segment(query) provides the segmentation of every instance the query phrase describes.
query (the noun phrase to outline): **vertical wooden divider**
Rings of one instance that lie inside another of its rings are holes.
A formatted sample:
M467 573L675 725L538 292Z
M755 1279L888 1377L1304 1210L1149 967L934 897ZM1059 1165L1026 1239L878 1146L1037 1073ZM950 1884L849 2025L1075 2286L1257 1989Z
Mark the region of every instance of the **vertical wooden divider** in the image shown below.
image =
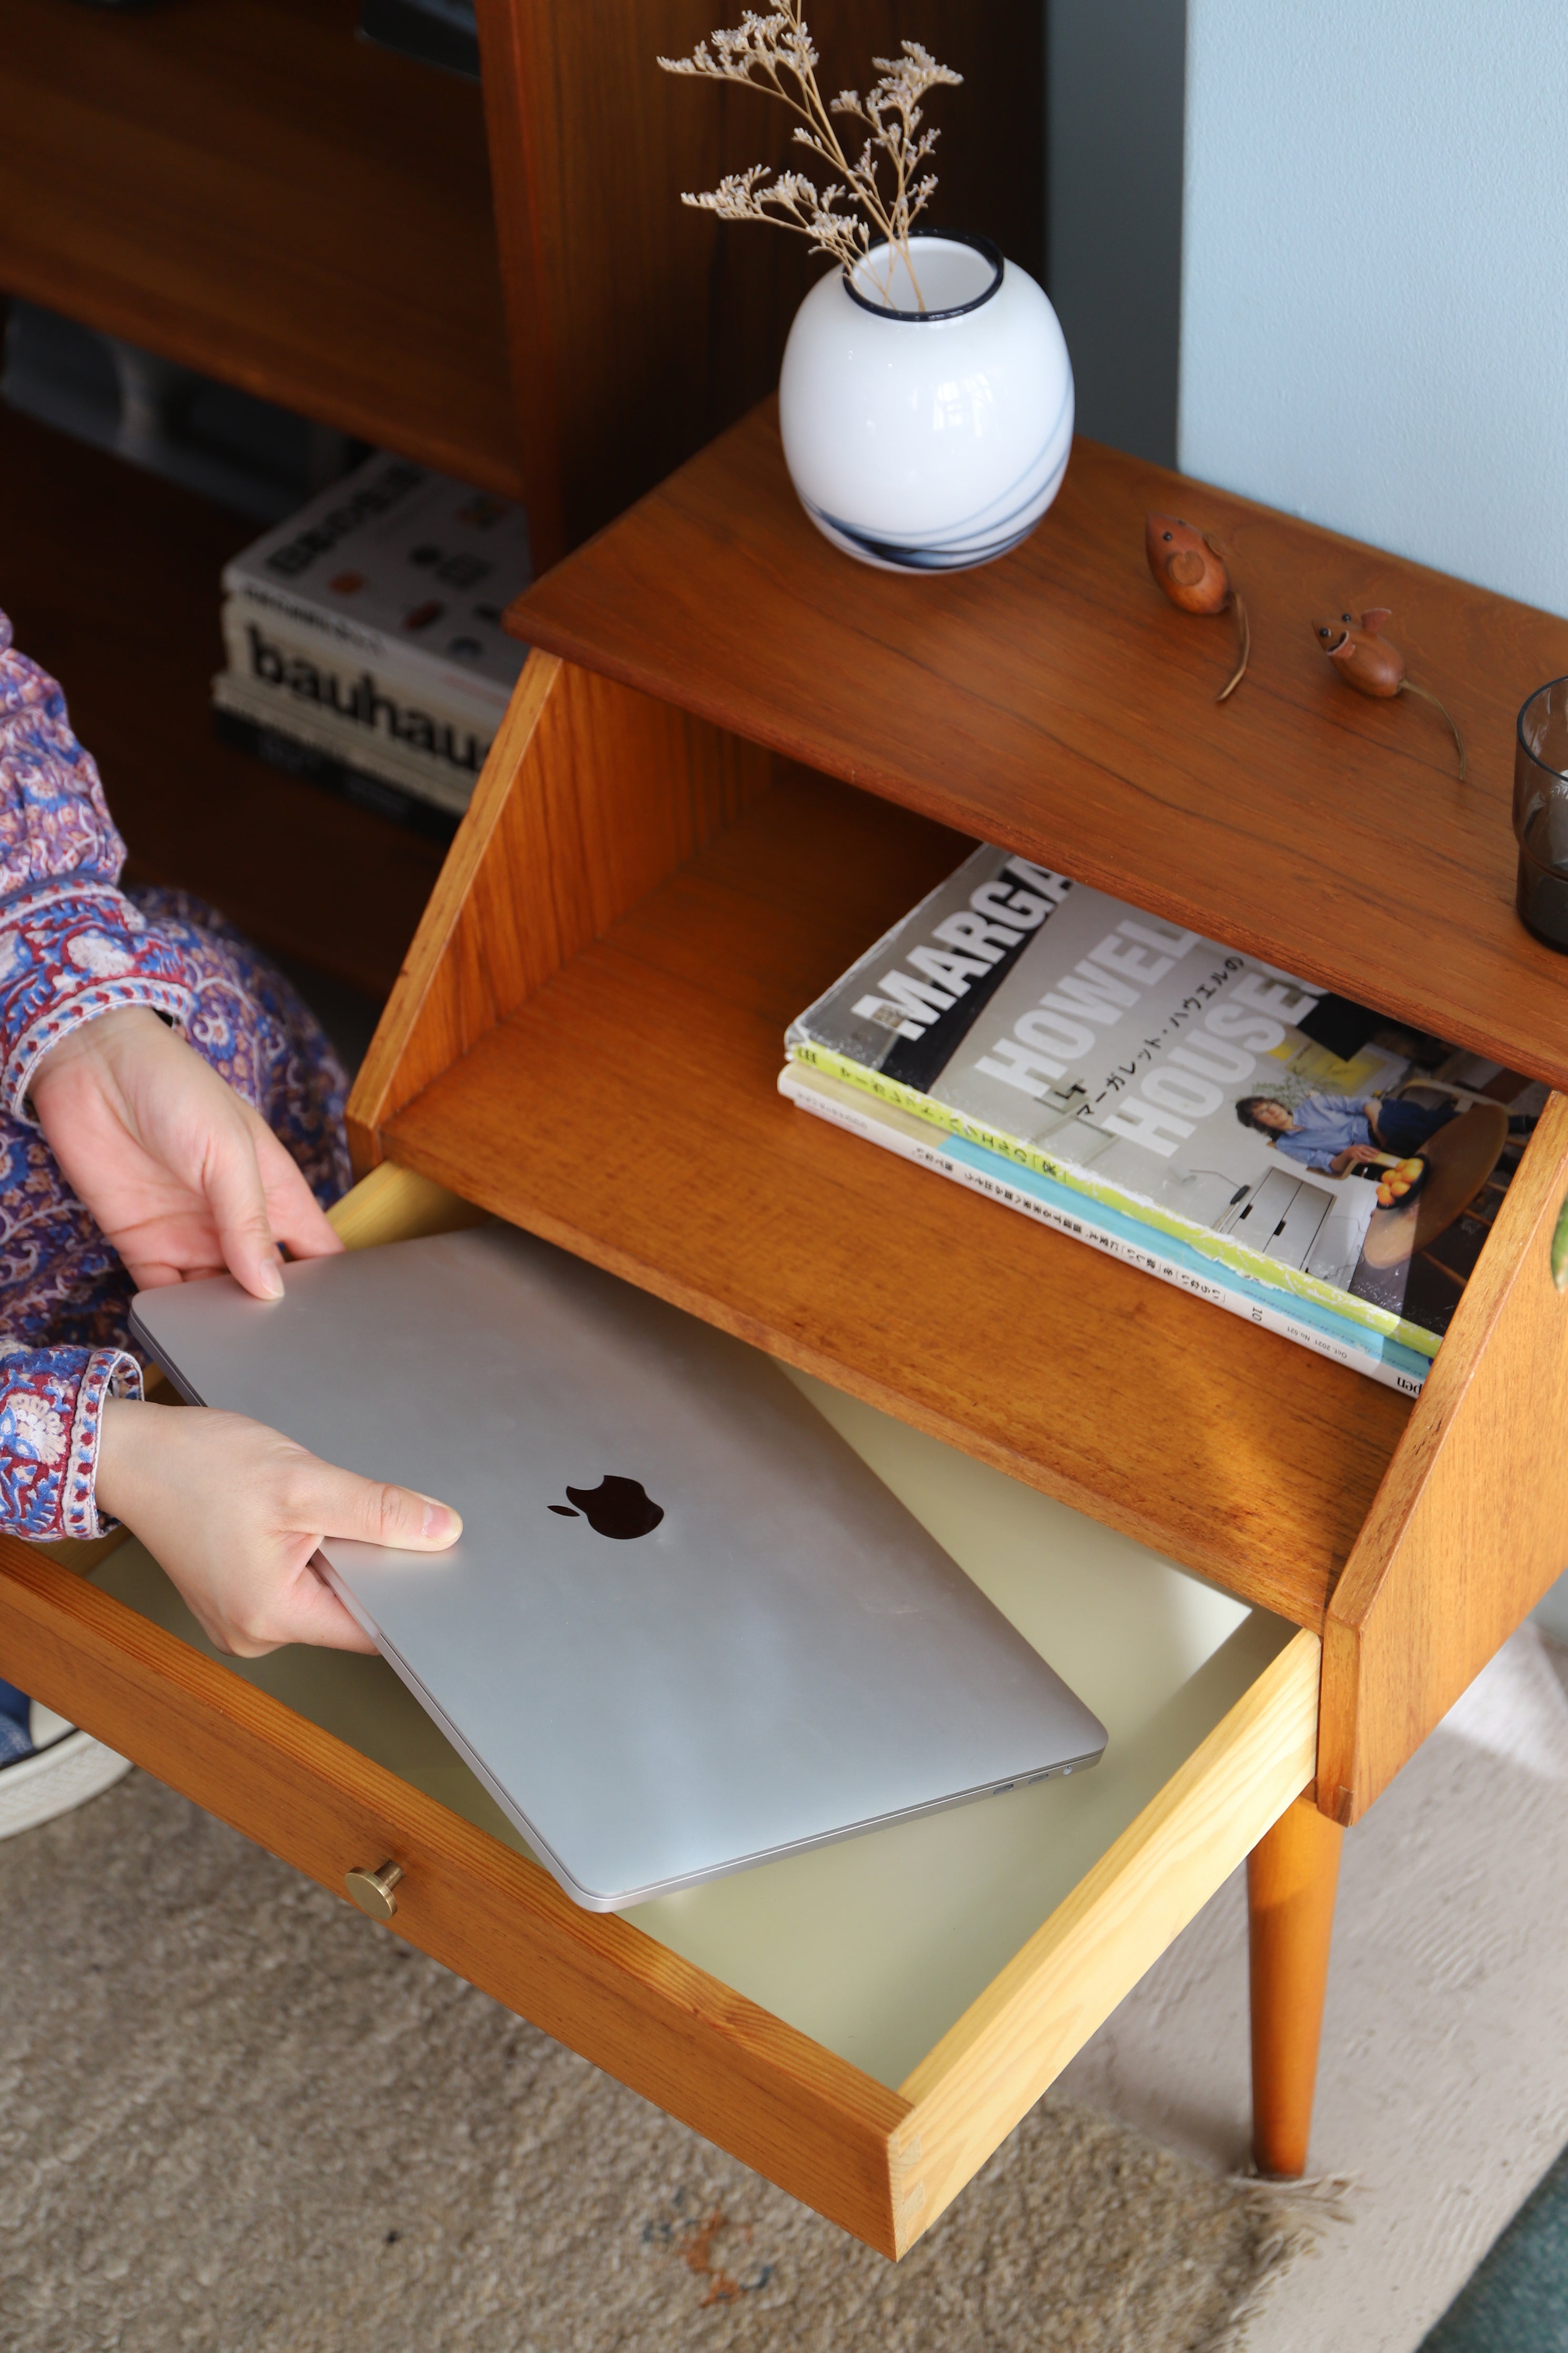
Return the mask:
M1331 1598L1325 1621L1318 1783L1319 1808L1346 1826L1359 1819L1568 1563L1568 1296L1555 1291L1550 1263L1552 1234L1568 1184L1568 1096L1551 1097L1358 1540Z
M538 83L531 70L523 0L475 0L483 70L481 80L511 382L535 574L557 563L569 546L557 375L558 323L545 305L550 212L541 188L536 134L525 92Z
M380 1162L380 1125L695 851L773 780L772 754L673 707L538 651L531 654L350 1099L347 1127L357 1176Z

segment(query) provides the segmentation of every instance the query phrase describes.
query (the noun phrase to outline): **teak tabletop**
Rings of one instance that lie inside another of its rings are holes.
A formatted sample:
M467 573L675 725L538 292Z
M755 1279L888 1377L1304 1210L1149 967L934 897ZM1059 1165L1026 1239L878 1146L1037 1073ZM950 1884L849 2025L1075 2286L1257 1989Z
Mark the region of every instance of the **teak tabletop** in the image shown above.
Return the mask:
M525 594L508 616L518 636L821 769L1053 867L1560 1087L1568 1084L1568 965L1526 934L1514 914L1510 802L1514 715L1533 687L1568 670L1568 622L1091 443L1078 441L1060 497L1031 540L996 565L968 574L906 578L853 564L822 540L795 501L768 402ZM1178 614L1151 581L1142 549L1147 510L1173 511L1219 536L1252 619L1252 665L1227 704L1213 702L1233 662L1233 625ZM1468 779L1458 782L1453 742L1432 707L1410 698L1373 702L1347 689L1317 647L1313 620L1383 604L1412 675L1451 708L1469 746Z

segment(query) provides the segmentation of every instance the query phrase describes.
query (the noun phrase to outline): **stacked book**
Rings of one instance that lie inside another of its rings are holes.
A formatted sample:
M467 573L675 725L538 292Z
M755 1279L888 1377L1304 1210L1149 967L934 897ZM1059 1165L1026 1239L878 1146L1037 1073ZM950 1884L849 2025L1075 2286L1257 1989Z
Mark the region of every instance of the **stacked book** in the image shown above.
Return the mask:
M226 667L212 682L216 725L227 741L424 828L448 834L466 807L527 650L504 634L503 609L530 579L527 524L522 508L382 452L243 551L223 572Z
M983 846L789 1028L780 1088L800 1108L1209 1302L1412 1395L1419 1390L1545 1099L1544 1087L1002 849Z

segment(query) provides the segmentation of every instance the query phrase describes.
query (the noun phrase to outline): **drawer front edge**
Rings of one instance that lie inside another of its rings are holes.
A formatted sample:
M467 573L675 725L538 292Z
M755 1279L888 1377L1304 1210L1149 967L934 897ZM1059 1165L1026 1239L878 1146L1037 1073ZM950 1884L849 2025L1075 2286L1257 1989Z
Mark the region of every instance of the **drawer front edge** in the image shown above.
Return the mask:
M345 1870L395 1860L404 1869L395 1932L869 2244L894 2253L889 2144L910 2103L618 1918L580 1911L541 1868L48 1558L12 1538L0 1538L0 1658L8 1678L289 1864L341 1895Z
M900 2087L913 2106L894 2137L895 2221L900 2255L932 2223L1088 2040L1314 1778L1321 1648L1318 1636L1300 1630L1214 1731Z

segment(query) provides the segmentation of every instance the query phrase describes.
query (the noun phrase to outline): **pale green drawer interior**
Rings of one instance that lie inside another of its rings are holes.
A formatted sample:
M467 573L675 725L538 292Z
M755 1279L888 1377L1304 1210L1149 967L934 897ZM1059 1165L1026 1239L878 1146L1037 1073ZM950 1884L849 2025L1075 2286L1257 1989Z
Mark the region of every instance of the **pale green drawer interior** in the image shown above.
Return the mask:
M1291 1625L1213 1588L1134 1541L801 1374L791 1377L1108 1725L1110 1746L1096 1769L870 1833L660 1899L626 1915L654 1937L889 2085L897 2086L1128 1826L1292 1638ZM227 1666L505 1842L526 1852L526 1842L384 1662L363 1656L294 1649ZM128 1541L93 1572L95 1583L209 1655L215 1655L153 1559Z

